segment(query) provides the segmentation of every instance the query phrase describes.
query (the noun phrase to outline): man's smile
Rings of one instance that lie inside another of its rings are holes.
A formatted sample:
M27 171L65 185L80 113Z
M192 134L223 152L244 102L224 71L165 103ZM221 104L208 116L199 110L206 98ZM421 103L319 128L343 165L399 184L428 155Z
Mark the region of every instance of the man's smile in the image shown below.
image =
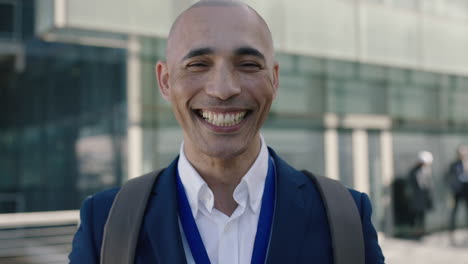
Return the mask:
M245 118L249 111L243 110L227 111L217 111L202 109L195 111L198 115L208 123L214 126L223 127L233 127L240 124Z

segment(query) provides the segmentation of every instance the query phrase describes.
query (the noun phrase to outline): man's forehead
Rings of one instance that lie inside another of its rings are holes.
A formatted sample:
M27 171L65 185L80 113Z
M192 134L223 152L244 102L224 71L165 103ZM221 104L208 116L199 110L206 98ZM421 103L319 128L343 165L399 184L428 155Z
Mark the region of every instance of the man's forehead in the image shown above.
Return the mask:
M252 29L259 24L260 20L254 14L250 9L245 6L235 5L236 6L226 5L202 5L193 7L187 10L182 14L180 16L174 24L169 37L172 35L176 35L181 32L185 33L196 29L200 30L205 28L208 30L212 29L221 24L237 24L248 23Z
M245 4L213 4L200 4L189 9L180 15L175 24L171 30L168 41L168 57L171 49L180 48L186 49L196 47L204 47L206 43L210 44L222 42L224 38L237 42L237 46L248 45L257 42L263 42L268 49L272 48L272 44L271 35L266 24L256 12Z

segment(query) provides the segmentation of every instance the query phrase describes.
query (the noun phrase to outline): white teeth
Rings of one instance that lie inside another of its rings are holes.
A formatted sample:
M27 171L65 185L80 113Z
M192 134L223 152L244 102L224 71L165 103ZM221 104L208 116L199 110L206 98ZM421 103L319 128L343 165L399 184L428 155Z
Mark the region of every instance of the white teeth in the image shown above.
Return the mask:
M201 114L202 117L208 122L214 125L219 126L232 126L237 124L241 122L245 116L246 112L228 113L222 114L224 113L219 113L208 111L200 110Z

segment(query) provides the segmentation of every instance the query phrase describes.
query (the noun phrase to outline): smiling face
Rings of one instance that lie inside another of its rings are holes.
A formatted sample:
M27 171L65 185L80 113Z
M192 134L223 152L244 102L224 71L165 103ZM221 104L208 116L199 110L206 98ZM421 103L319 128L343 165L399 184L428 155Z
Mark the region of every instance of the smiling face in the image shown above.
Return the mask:
M191 8L180 16L169 37L167 52L167 62L158 62L156 69L160 90L164 98L172 103L173 111L184 132L185 152L188 154L227 159L244 154L248 152L258 154L260 144L259 131L267 116L278 89L278 65L273 60L273 47L270 33L263 21L248 7L242 6L204 6Z

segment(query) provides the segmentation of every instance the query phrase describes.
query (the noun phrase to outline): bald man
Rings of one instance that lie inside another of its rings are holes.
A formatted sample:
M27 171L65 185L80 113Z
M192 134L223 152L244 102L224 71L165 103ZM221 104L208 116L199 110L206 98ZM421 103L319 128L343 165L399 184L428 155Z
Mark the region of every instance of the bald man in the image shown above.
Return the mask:
M259 132L268 114L279 87L279 65L274 59L273 41L267 24L253 9L241 2L229 1L201 1L182 13L173 24L169 35L165 61L159 61L155 67L161 96L171 103L174 114L183 131L183 140L178 157L159 175L147 204L136 247L135 263L333 263L332 243L324 205L316 187L307 176L291 167L270 149ZM81 209L81 224L75 236L70 257L71 263L99 263L104 225L118 188L96 194L85 201ZM371 222L371 205L365 194L350 190L361 215L365 246L366 263L384 263L376 232Z

